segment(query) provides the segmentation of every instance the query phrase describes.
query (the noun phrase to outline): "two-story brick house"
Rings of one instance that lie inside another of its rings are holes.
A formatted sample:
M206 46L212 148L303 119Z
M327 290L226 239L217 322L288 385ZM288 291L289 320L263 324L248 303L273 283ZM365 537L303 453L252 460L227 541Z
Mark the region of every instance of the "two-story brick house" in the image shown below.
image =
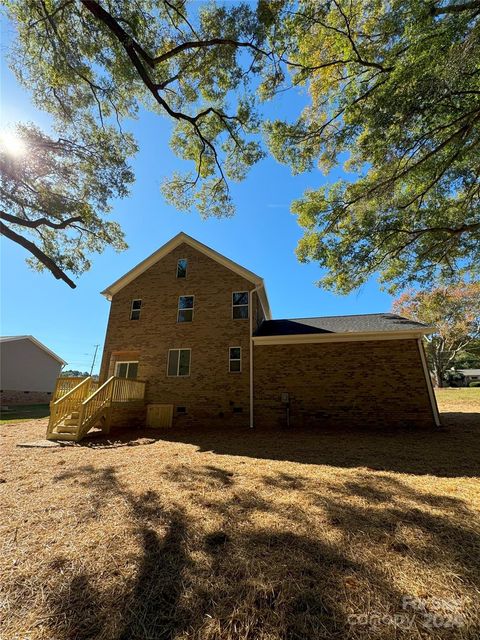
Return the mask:
M185 234L181 233L102 292L111 302L111 306L100 374L100 383L112 375L146 380L145 405L137 419L152 426L212 424L266 427L318 425L438 425L438 415L421 341L428 327L390 314L285 320L272 320L264 282L260 277Z

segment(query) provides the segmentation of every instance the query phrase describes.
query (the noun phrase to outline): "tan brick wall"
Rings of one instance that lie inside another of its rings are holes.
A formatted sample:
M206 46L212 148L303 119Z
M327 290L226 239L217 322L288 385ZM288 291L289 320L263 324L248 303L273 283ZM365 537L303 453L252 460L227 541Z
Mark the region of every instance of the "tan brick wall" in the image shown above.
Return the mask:
M141 403L134 403L127 406L115 405L111 408L110 425L111 429L124 428L132 429L133 428L141 428L145 426L146 418L146 406Z
M138 355L139 367L138 378L147 380L146 401L154 403L168 403L187 407L188 415L179 417L179 424L189 424L223 416L224 420L235 419L235 423L248 424L249 398L249 320L233 320L232 315L232 292L252 290L255 285L186 244L182 244L118 292L112 300L101 370L102 381L114 373L114 361L134 359ZM174 348L191 348L191 376L171 378L166 375L168 350ZM194 320L189 323L177 323L177 307L179 295L195 295ZM242 346L242 373L229 373L228 348L234 346ZM142 299L140 321L129 320L132 299ZM188 258L187 278L176 279L176 265L179 258ZM260 322L256 308L257 302L255 294L253 318ZM244 409L241 415L233 413L233 406Z
M321 344L282 345L256 346L254 351L255 381L254 423L257 428L285 426L286 418L285 406L281 402L282 391L290 393L292 426L337 426L346 428L350 426L433 426L433 418L427 389L416 340L390 340L386 341L352 342Z

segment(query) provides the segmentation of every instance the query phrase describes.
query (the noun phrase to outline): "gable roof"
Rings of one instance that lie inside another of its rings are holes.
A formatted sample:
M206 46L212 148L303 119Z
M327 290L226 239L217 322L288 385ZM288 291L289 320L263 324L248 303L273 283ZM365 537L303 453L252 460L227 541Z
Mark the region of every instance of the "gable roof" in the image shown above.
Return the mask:
M432 331L431 327L402 317L398 315L389 313L337 316L274 320L264 321L256 331L255 336L261 337L272 336L285 336L315 334L342 334L359 333L363 334L374 333L387 333L416 332L420 335Z
M263 278L245 268L183 232L182 231L149 256L101 292L110 301L113 296L125 286L131 282L144 272L163 258L181 244L185 243L237 274L252 282L259 288L258 293L267 320L271 318L271 313L264 283Z
M66 362L42 343L33 336L31 335L23 335L19 336L0 336L0 343L2 342L19 341L28 339L29 340L38 347L45 351L50 356L58 361L63 365L67 364Z

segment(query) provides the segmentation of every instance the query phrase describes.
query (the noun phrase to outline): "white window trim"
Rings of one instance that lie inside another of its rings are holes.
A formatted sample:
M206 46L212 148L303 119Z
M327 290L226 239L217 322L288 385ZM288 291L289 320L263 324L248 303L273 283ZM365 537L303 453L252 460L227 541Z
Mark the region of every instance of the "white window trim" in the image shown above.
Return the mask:
M167 358L166 373L167 377L172 378L185 378L190 377L191 373L192 359L191 348L186 348L183 347L170 349L169 348ZM170 375L168 372L169 368L170 354L173 351L190 351L189 368L189 373L186 375L180 375L178 374L180 363L180 353L179 355L177 365L177 375Z
M234 291L233 290L231 299L232 311L232 319L237 320L246 320L250 318L250 295L248 290L246 291ZM247 308L247 317L245 318L235 318L234 315L234 308L239 307L243 307L246 306ZM233 301L233 296L236 294L247 294L247 304L234 304Z
M117 377L121 377L119 376L118 375L118 369L119 365L124 364L130 365L131 364L135 364L139 365L139 361L116 361L115 364L115 376ZM128 372L128 366L127 368L127 374ZM138 373L138 369L137 367L137 371Z
M176 271L176 278L182 280L183 280L187 279L188 275L188 258L180 258L177 260ZM179 278L178 273L178 265L181 260L182 260L186 261L187 265L186 268L186 272L185 277Z
M228 354L229 358L228 359L229 373L234 373L234 374L243 372L242 371L242 347L240 346L233 346L228 348ZM231 349L239 349L240 351L240 358L232 358L230 357L230 353ZM231 370L230 365L232 361L236 362L240 362L240 369L237 371L233 371Z
M139 313L139 319L140 319L142 307L142 299L132 299L130 311L130 320L133 320L132 315L134 311L138 311ZM134 309L133 306L134 302L140 302L140 309Z
M185 321L181 322L180 320L179 322L179 315L180 311L192 310L192 318L191 322L193 322L195 311L195 295L187 294L184 295L180 295L178 298L177 305L177 323L180 324L185 324ZM191 297L193 300L193 305L191 309L184 309L180 308L180 298L184 297Z

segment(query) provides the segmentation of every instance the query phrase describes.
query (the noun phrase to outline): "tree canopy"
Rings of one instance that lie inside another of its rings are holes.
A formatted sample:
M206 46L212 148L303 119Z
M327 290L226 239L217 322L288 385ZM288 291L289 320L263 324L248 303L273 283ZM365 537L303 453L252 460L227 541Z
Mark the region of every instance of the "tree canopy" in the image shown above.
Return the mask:
M468 348L475 345L480 337L480 283L465 282L454 287L438 287L431 290L405 292L394 303L393 308L395 312L436 328L432 334L426 336L426 351L430 367L435 376L437 385L442 387L447 370L453 366L461 354L468 352Z
M124 159L133 151L133 142L110 127L77 132L74 141L61 136L51 137L32 124L17 127L17 142L24 147L25 153L12 154L7 147L0 148L0 233L25 248L31 254L30 265L37 269L48 269L56 278L64 281L74 289L75 284L67 273L79 274L90 268L90 253L102 251L107 245L119 251L126 247L123 234L117 222L105 220L112 198L126 196L133 176Z
M352 176L306 192L291 206L305 232L297 250L300 261L315 260L328 271L320 284L345 294L379 271L384 284L392 290L409 284L458 279L465 272L478 273L480 261L480 1L366 0L260 0L256 3L188 3L184 0L78 0L10 0L5 4L19 31L11 65L20 81L31 89L37 106L50 112L61 126L93 118L99 128L116 125L120 134L126 121L137 116L141 107L166 115L174 123L171 144L174 153L191 163L191 172L169 176L164 185L164 195L178 208L195 208L204 216L230 216L234 210L228 181L244 179L249 168L268 152L298 173L317 167L327 173L341 160ZM307 106L286 121L262 118L261 102L275 99L279 92L305 88Z
M278 159L290 163L295 171L303 171L316 163L326 172L345 156L347 169L355 172L351 180L328 181L325 187L309 190L292 206L306 232L297 249L300 260L316 260L329 271L321 283L344 293L354 289L378 270L390 289L415 283L428 283L440 278L453 279L468 271L478 271L480 260L480 152L480 2L429 2L413 0L302 2L285 25L286 32L294 34L295 62L302 66L293 73L295 82L307 83L311 101L294 123L274 122L268 125L271 149Z

